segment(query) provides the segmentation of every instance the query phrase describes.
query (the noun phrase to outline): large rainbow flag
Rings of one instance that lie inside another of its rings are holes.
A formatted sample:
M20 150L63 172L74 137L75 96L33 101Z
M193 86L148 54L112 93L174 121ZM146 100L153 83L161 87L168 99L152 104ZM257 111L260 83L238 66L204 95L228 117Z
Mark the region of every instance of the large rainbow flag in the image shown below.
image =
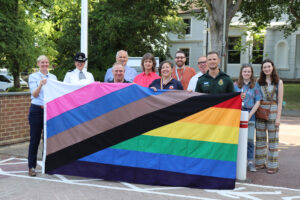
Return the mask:
M235 187L238 140L241 110L241 101L239 93L233 93L218 95L208 95L184 91L163 90L155 92L151 89L142 87L136 84L93 83L88 85L71 85L49 80L45 87L46 121L46 143L45 172L51 174L62 174L136 183L155 185L183 186L188 187L214 189L231 189Z

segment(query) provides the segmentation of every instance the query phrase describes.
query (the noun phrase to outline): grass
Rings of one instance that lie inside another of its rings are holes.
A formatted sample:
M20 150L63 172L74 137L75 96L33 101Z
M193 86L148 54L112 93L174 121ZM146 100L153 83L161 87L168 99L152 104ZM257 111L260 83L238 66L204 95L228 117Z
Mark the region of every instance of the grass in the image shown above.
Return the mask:
M284 95L283 99L286 103L285 108L283 109L290 110L300 110L300 84L292 84L288 83L290 84L284 84Z

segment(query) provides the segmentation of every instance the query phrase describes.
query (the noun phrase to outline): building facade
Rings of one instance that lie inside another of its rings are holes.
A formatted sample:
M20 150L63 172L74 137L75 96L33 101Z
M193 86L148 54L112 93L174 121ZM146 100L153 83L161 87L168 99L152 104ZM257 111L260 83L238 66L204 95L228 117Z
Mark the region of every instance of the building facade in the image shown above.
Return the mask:
M286 79L300 79L300 29L285 38L283 32L275 28L282 22L274 22L262 33L254 35L250 33L245 25L240 23L237 18L233 18L229 30L227 58L227 73L236 78L238 77L240 68L243 63L249 63L253 64L255 76L258 76L260 71L260 64L262 60L268 58L273 60L280 77ZM186 35L184 39L180 39L177 35L170 33L168 34L171 41L170 52L172 59L174 59L176 51L183 50L187 55L187 62L186 64L194 68L198 72L197 63L198 56L206 55L207 51L211 51L209 39L210 40L209 28L206 21L199 20L189 13L185 12L180 14L184 21L188 26L186 30Z

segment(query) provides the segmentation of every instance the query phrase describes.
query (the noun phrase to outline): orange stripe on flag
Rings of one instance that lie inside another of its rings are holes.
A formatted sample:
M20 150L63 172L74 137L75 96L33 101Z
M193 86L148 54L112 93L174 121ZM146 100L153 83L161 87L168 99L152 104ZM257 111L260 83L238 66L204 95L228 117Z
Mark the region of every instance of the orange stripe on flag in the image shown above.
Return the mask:
M213 107L211 107L195 114L180 120L182 122L196 123L205 124L217 125L235 127L239 127L240 123L240 119L241 111L236 109L228 109Z

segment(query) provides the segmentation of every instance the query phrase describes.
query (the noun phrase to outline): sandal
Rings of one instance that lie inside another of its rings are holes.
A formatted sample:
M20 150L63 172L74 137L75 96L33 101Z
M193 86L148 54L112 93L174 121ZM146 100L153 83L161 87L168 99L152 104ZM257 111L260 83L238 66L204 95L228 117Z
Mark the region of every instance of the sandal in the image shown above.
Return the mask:
M274 168L276 169L268 169L267 172L269 174L274 174L278 172L279 170L279 168Z
M266 169L266 167L267 169L266 164L261 164L263 165L257 165L255 166L257 170L262 169Z

